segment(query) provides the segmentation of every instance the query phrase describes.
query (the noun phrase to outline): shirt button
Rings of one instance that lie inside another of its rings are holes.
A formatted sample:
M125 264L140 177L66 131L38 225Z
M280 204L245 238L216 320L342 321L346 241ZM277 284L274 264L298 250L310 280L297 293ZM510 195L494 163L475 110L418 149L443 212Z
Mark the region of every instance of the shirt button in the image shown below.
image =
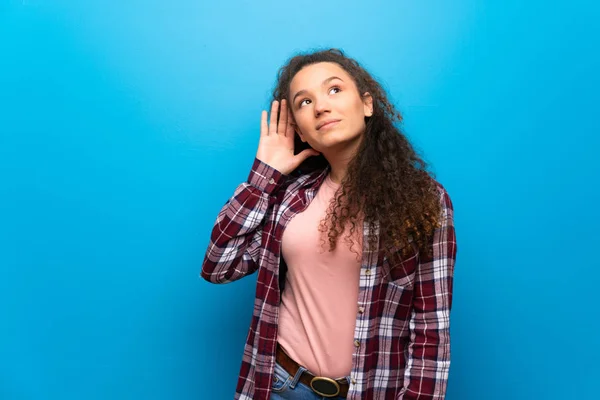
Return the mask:
M365 309L365 308L361 306L360 308L359 306L359 313L362 314L364 313Z
M355 347L359 347L360 345L360 344L359 340L355 340L354 343Z
M352 384L356 384L356 379L354 378L352 378L351 381Z
M270 184L274 184L275 182L274 178L271 178L269 181Z
M371 274L371 270L369 269L368 268L365 272L365 275L370 275Z

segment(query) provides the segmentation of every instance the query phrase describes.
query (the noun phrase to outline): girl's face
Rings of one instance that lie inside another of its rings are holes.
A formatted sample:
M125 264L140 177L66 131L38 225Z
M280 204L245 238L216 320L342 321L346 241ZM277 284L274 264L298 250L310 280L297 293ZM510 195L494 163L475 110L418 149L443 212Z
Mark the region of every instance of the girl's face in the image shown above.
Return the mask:
M359 142L366 128L365 117L373 114L372 98L367 91L363 97L359 95L358 90L351 76L335 62L321 62L304 67L298 72L291 81L288 103L296 126L296 130L303 142L307 142L314 149L326 155L330 150L348 147ZM331 121L335 122L326 125L322 125Z

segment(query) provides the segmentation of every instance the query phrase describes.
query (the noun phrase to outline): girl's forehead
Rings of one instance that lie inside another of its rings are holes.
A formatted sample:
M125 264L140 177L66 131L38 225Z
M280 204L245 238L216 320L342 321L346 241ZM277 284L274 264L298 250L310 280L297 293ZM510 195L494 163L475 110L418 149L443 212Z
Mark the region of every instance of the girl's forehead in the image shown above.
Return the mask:
M328 62L321 62L306 66L297 72L290 83L290 91L294 91L306 89L311 86L320 86L323 81L334 76L341 78L345 82L351 83L352 79L344 69L336 63Z

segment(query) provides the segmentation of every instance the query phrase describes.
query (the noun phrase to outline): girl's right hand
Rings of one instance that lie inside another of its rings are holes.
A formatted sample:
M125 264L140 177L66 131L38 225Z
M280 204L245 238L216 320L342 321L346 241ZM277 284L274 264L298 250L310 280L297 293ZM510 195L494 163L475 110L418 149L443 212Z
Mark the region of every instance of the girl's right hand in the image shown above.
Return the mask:
M313 149L307 149L294 156L294 138L295 132L291 115L288 119L288 112L287 103L284 98L281 102L281 114L278 125L277 120L279 105L277 100L273 101L271 111L270 122L267 126L267 111L262 110L261 120L260 139L256 158L276 169L283 174L287 175L292 172L305 160L309 157L321 154Z

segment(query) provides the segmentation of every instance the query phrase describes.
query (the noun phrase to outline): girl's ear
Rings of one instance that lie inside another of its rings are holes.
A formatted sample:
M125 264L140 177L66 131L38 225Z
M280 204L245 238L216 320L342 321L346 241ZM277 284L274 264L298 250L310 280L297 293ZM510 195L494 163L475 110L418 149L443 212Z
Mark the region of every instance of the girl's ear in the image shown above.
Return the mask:
M298 135L300 138L302 142L306 143L306 140L304 136L297 125L294 117L292 112L288 108L288 114L289 122L293 127L295 131Z
M291 110L288 107L288 117L290 124L292 124L296 129L296 122L293 114Z
M295 130L298 135L303 143L306 143L306 140L304 136L296 126Z
M366 91L363 97L364 115L367 117L371 117L373 114L373 99L370 93Z

